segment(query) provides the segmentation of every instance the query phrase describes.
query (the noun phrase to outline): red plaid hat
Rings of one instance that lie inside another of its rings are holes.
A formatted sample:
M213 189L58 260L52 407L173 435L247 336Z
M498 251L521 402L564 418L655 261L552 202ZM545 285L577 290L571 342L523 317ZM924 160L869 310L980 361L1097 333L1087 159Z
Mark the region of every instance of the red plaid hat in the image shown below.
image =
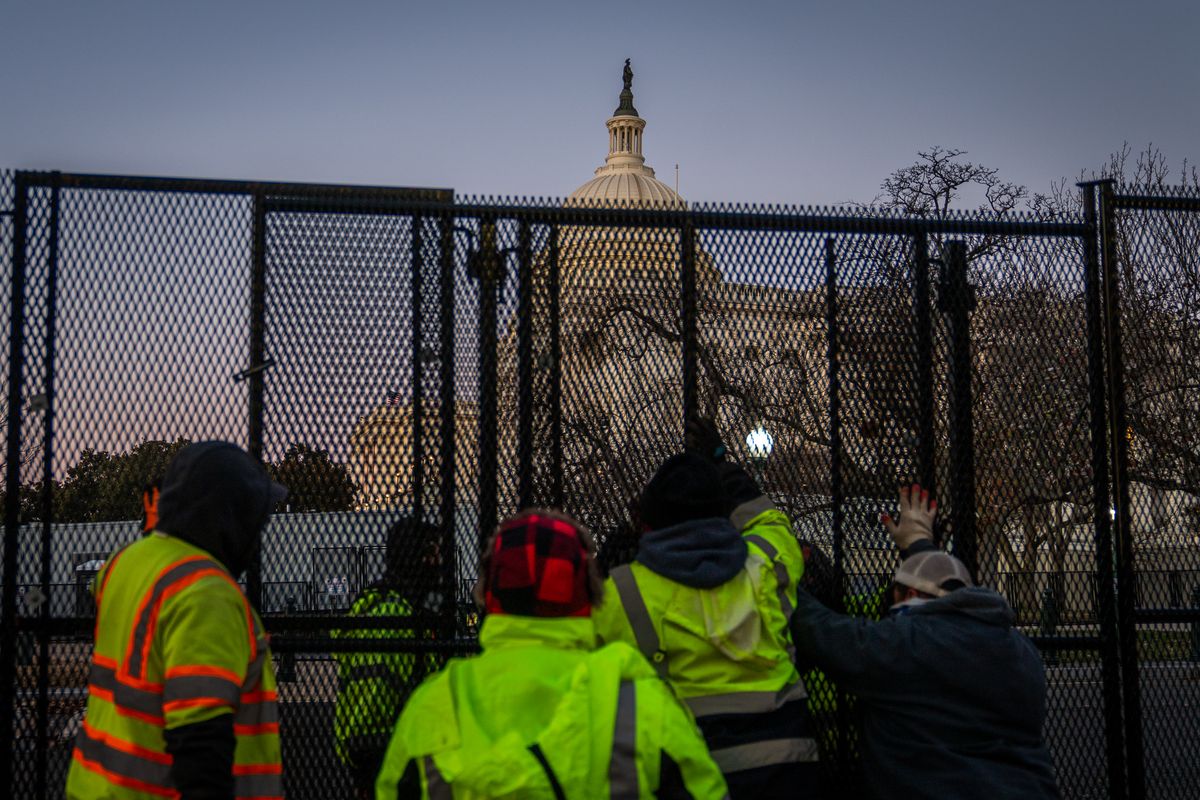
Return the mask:
M496 532L487 566L485 605L488 613L541 617L589 616L591 610L587 547L578 525L569 520L538 511L526 511L502 523Z

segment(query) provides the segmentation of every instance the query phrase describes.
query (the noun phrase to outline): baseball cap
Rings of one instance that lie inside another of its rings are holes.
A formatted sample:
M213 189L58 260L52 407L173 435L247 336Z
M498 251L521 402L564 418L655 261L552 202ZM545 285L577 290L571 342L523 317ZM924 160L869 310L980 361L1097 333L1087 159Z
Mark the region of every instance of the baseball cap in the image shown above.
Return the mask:
M936 597L944 596L950 592L942 586L949 581L958 581L967 586L974 585L968 570L957 558L941 551L932 550L916 553L902 562L894 577L895 582Z

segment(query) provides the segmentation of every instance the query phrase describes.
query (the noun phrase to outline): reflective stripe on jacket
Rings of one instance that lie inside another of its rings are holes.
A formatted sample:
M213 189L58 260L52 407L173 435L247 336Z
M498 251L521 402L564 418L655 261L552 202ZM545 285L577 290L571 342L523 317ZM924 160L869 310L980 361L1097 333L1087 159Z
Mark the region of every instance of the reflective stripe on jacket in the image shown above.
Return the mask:
M803 573L803 557L788 520L763 496L738 508L731 517L747 542L749 555L742 571L724 584L711 589L693 588L665 577L637 562L614 570L607 582L603 602L594 612L598 634L606 642L621 641L637 646L693 712L718 764L727 775L779 764L816 762L819 753L807 715L805 686L795 667L789 621L796 602L796 587Z
M164 731L231 713L234 717L235 748L234 779L236 796L248 798L282 797L282 784L275 677L262 623L227 570L204 551L174 537L156 533L130 544L110 559L96 579L97 620L86 715L77 738L67 782L68 799L179 797L171 776L172 757L165 750Z
M354 767L365 755L377 753L380 757L387 745L401 710L410 693L428 673L436 670L436 656L431 653L424 654L389 652L335 652L334 657L338 664L338 692L334 724L335 742L339 759ZM355 601L348 613L348 617L410 617L413 607L397 593L368 587ZM344 639L413 639L419 633L408 629L368 629L334 630L333 637Z
M652 798L660 789L666 763L694 799L726 797L726 785L692 720L637 652L621 643L595 650L595 629L590 618L549 619L496 615L486 618L480 636L482 655L453 661L419 688L404 709L377 783L378 798L397 798L398 786L415 774L422 796L433 800L496 797L547 798Z

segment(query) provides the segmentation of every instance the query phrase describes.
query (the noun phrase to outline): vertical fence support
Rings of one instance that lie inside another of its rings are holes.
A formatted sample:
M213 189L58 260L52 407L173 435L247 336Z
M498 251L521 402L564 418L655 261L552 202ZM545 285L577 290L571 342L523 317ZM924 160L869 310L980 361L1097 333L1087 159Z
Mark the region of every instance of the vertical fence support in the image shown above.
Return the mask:
M1104 297L1104 309L1110 430L1109 440L1116 549L1116 619L1120 652L1125 741L1127 758L1128 797L1132 800L1140 800L1145 797L1144 759L1138 669L1134 559L1129 491L1126 405L1125 401L1119 281L1116 252L1115 206L1112 179L1100 183L1099 217L1101 240L1102 289Z
M44 407L43 430L41 564L40 582L43 601L39 616L38 684L37 705L38 748L36 764L35 797L46 797L50 793L47 781L49 738L49 682L50 640L49 629L52 601L51 588L53 493L53 437L55 381L58 268L60 211L60 174L56 172L52 175L49 221L49 243L47 275L46 316L44 335L44 352L45 356L43 386Z
M412 516L418 520L424 520L425 485L424 430L424 369L426 356L424 341L424 261L423 252L422 217L414 214L411 218L410 252L409 256L410 272L411 345L410 406L411 432L411 468L410 475L412 498Z
M500 278L501 264L496 242L496 230L494 220L481 220L481 233L479 249L476 254L480 291L479 339L479 450L478 454L479 477L480 551L496 527L498 511L497 396L497 294L502 282Z
M548 250L549 257L548 276L550 343L549 365L550 375L551 454L550 477L551 482L550 503L552 507L561 508L564 502L562 428L562 380L560 298L559 227L554 225L550 231Z
M264 453L264 425L266 302L267 274L266 258L267 218L264 193L257 189L252 196L252 239L248 407L248 451L257 460L262 461ZM258 548L246 571L246 594L252 606L259 612L263 611L262 562L261 548Z
M533 412L534 408L532 363L533 345L533 300L534 290L531 259L531 235L528 222L523 220L519 223L517 248L518 264L517 352L518 423L517 428L518 476L518 509L533 506L534 473L533 456Z
M683 425L698 413L698 354L697 331L697 283L695 253L695 230L691 218L687 216L680 230L681 262L681 301L682 349Z
M456 429L457 413L455 389L455 296L454 219L448 211L440 220L440 308L439 341L440 369L439 383L441 416L439 519L442 530L442 538L439 555L443 572L443 608L456 608L458 599L457 572L458 548L456 538L457 521L456 484ZM457 635L457 613L447 622L444 637L448 639Z
M972 367L970 314L975 308L974 288L968 283L966 245L961 241L950 241L945 244L939 295L939 309L945 317L948 335L950 392L949 415L949 453L951 508L954 553L965 565L973 576L978 576L978 555L976 537L975 467L974 461Z
M1118 639L1116 629L1116 604L1110 506L1107 409L1104 377L1105 347L1101 288L1102 280L1097 246L1096 197L1094 184L1083 184L1082 188L1084 217L1088 230L1083 241L1088 348L1087 352L1092 453L1093 493L1097 582L1097 611L1101 648L1101 674L1105 720L1106 750L1110 798L1120 800L1126 796L1125 746L1122 718Z
M922 231L913 237L912 267L913 289L913 330L915 372L913 376L917 405L917 472L919 483L932 494L936 494L935 415L933 392L934 377L933 370L932 308L929 276L930 268L928 235Z
M839 588L839 597L846 598L849 589L844 566L844 522L845 516L842 459L840 359L837 271L835 241L832 236L825 239L825 276L830 439L830 488L832 512L832 557ZM839 759L834 768L840 771L849 770L850 736L850 719L847 694L840 685L834 687L836 715L836 751Z
M9 339L8 414L5 513L5 537L2 596L0 602L3 632L3 657L0 661L0 686L5 687L0 693L0 731L12 735L15 707L15 671L18 642L16 603L17 598L18 556L20 545L20 491L21 479L20 462L22 423L22 383L24 368L24 353L26 258L29 184L25 173L19 172L15 175L14 188L11 294L10 299L11 326ZM11 746L6 751L0 776L0 786L14 787L13 750Z

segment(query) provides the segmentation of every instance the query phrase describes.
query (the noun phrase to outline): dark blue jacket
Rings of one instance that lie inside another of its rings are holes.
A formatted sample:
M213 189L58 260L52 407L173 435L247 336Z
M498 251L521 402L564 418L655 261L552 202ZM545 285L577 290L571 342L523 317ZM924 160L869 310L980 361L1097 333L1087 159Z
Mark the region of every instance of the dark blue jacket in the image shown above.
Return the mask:
M983 588L964 588L927 602L906 607L877 622L836 614L801 589L792 626L799 659L813 664L858 697L863 726L862 743L866 787L874 797L989 800L1059 798L1053 765L1041 733L1046 713L1046 679L1040 656L1030 640L1013 628L1014 613L1001 595Z

